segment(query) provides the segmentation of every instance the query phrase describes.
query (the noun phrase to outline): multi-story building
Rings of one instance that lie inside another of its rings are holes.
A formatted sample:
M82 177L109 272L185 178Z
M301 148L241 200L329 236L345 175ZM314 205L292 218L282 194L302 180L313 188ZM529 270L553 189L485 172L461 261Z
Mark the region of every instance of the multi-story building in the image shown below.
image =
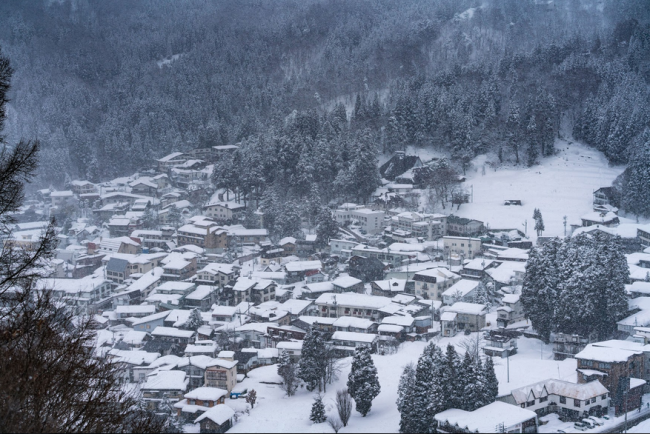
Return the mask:
M207 387L214 387L226 390L231 393L237 382L237 361L232 361L220 359L214 359L213 361L208 363L205 372L205 378L204 385Z
M455 283L460 280L460 276L452 272L445 268L435 268L416 272L413 276L415 284L415 295L426 299L442 301L442 293Z
M334 216L337 222L341 225L347 222L357 221L362 230L366 231L369 234L375 234L381 232L383 228L384 218L385 214L384 211L370 209L363 206L350 203L342 204L334 213Z
M240 267L231 264L211 263L197 272L197 276L196 283L217 286L221 288L235 280L239 275Z
M444 254L446 258L450 256L459 256L465 259L474 259L476 255L481 252L481 239L477 238L450 236L443 237L444 249Z
M160 409L162 410L161 405L164 401L168 401L174 403L182 399L187 389L189 381L185 372L176 370L165 371L163 370L154 375L149 376L146 382L141 385L142 398L147 408L152 411Z
M564 419L575 420L592 415L598 415L606 414L610 401L609 390L597 380L587 383L578 384L556 379L549 379L537 383L512 390L509 395L501 396L497 400L533 411L541 416L551 413L559 413L560 417Z
M70 183L70 187L75 194L79 195L84 194L88 194L97 192L96 186L92 183L88 181L83 180L75 180Z
M641 245L646 248L650 246L650 224L642 227L637 228L637 237L639 240Z
M214 202L208 204L203 207L204 209L205 215L219 222L230 222L238 219L242 215L245 210L245 205L234 202Z
M73 191L53 191L50 195L52 203L52 207L58 207L62 205L68 200L72 199L74 196Z
M184 153L178 152L174 152L162 158L157 160L158 164L158 170L163 172L168 170L170 168L181 164L185 162L187 158Z
M224 145L220 146L213 146L212 149L212 160L217 161L221 159L225 156L226 156L240 148L236 145Z
M219 226L213 220L206 218L200 218L194 217L191 222L179 228L177 232L177 244L180 246L188 244L195 245L207 249L224 249L228 247L228 232L223 228Z
M447 216L447 235L465 237L475 236L480 234L485 231L485 228L483 222L477 220L459 217L453 215Z
M412 212L403 212L391 218L391 225L393 230L397 229L404 232L406 237L415 238L422 238L429 241L438 239L446 234L447 216L440 214L427 214Z
M386 297L374 296L362 294L348 293L343 293L339 294L333 293L324 293L315 302L319 316L323 317L336 318L344 316L351 316L359 318L366 318L378 321L380 317L380 309L390 304L392 299Z
M637 347L632 347L626 344L626 341L606 341L608 342L596 343L587 345L584 350L575 355L577 361L578 383L587 383L598 379L610 392L616 416L623 413L625 409L629 411L639 408L642 403L643 390L646 383L644 379L645 370L643 350Z

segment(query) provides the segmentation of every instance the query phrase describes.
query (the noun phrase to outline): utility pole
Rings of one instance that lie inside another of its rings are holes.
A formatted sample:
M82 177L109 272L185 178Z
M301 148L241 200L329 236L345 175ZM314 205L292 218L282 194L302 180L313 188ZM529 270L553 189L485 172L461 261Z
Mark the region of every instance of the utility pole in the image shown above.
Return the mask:
M507 349L507 381L509 384L509 359L510 349Z
M564 237L566 237L567 233L566 228L567 230L567 217L566 214L563 218L564 232Z

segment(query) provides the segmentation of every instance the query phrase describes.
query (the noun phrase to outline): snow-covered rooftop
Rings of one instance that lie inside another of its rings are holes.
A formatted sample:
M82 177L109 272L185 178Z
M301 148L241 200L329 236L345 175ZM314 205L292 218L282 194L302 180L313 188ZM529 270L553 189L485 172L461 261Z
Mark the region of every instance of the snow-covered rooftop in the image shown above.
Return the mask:
M227 405L223 404L221 405L217 405L211 408L196 419L193 423L198 423L205 419L209 419L219 425L223 424L234 416L235 412Z
M377 334L367 333L360 333L352 332L336 331L332 336L331 340L346 341L357 342L372 343L377 338Z
M178 390L185 391L189 381L186 377L186 372L172 370L170 371L159 371L154 375L148 377L146 382L141 387L142 390Z
M439 413L434 416L436 420L441 423L449 423L469 432L492 433L496 433L498 426L503 423L506 433L512 427L532 419L536 419L537 415L534 411L528 410L509 404L499 401L497 401L471 412L458 409L450 409Z
M184 397L187 399L194 399L204 401L216 401L223 397L227 395L228 391L219 388L213 387L199 387L185 394Z

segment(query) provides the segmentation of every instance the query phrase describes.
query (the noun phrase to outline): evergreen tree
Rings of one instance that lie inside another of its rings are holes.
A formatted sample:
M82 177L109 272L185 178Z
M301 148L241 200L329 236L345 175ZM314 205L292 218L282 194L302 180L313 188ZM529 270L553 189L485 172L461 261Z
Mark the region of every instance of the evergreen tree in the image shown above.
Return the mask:
M542 215L539 209L535 209L537 216L538 217L534 217L535 219L535 224L534 229L537 233L538 236L541 236L545 228Z
M326 346L321 332L313 326L305 337L303 343L302 354L299 363L299 378L303 380L306 384L307 390L312 391L318 387L319 391L324 387L324 380L326 373Z
M283 380L282 388L289 397L294 395L299 385L298 372L298 368L291 358L287 351L282 351L279 358L278 363L277 373Z
M354 356L347 384L348 390L355 401L357 411L365 417L371 409L372 402L381 390L378 378L377 370L371 357L370 350L366 347L357 347Z
M327 421L327 417L325 413L325 407L322 401L322 397L319 393L314 399L314 403L313 403L310 416L310 420L314 423L322 423Z
M498 395L498 380L495 373L494 369L494 365L493 361L491 357L487 357L485 364L483 365L482 380L484 387L483 394L483 400L480 405L486 405L495 402L496 398Z
M442 391L446 404L445 403L446 408L462 408L462 400L463 386L461 378L462 374L460 371L461 365L459 357L454 346L448 343L443 364L440 374L440 379L442 386ZM458 384L462 387L457 387Z
M407 396L413 393L413 389L415 384L415 378L416 372L415 367L411 362L405 366L399 382L398 389L398 395L396 403L398 411L402 414L402 413L406 413Z
M400 423L400 433L423 433L430 432L434 419L434 415L445 409L444 398L439 376L439 371L443 361L443 357L441 351L434 343L430 343L425 349L419 359L416 367L414 384L411 392L405 395L401 405L402 407Z
M188 330L197 331L199 327L203 326L203 321L200 310L196 308L191 311L189 318L183 327Z
M461 409L468 411L472 411L479 407L483 401L481 394L482 390L479 380L479 375L483 374L476 369L477 363L468 350L465 354L461 367L459 379L462 379L462 391L459 390L461 394ZM478 362L480 364L480 358Z
M646 217L650 217L650 129L647 129L636 141L631 153L629 166L625 171L623 175L622 207L627 211Z
M530 250L520 298L527 318L529 318L534 328L543 340L548 343L550 334L556 326L555 317L558 289L558 255L563 242L556 238L541 246Z
M320 247L324 247L328 245L330 240L338 235L339 227L331 212L326 208L322 208L319 214L318 221L318 225L316 231L317 235L316 240L316 245Z

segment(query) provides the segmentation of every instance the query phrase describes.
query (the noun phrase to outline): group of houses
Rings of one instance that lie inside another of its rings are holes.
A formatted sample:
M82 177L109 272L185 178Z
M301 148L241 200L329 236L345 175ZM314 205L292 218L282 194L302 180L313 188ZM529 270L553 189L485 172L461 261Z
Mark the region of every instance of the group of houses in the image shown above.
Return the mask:
M157 161L156 170L99 184L73 180L66 191L40 190L39 197L51 215L73 203L85 204L95 218L79 218L59 233L60 244L51 266L52 275L41 283L78 314L92 315L96 326L95 355L121 363L124 383L139 383L146 405L157 412L170 405L183 420L201 424L201 432L224 432L231 426L234 414L228 400L238 395L237 384L251 369L276 363L284 351L295 361L300 360L303 340L312 327L323 331L327 343L343 358L362 346L380 354L397 349L401 342L482 332L484 356L507 358L517 353L517 338L530 327L519 298L531 244L518 229L489 229L479 220L380 206L343 203L331 211L342 231L324 247L317 247L315 235L271 241L261 211L246 212L248 205L233 191L217 189L201 207L195 193L209 187L214 162L238 148L234 146L218 146L185 153L173 153ZM618 322L622 340L594 342L587 337L553 335L556 359L572 357L578 361L577 384L551 379L511 391L494 403L472 412L454 409L435 415L439 432L483 432L500 424L509 432L530 432L537 427L537 416L553 412L567 419L638 407L650 373L650 344L650 288L645 276L650 276L650 227L618 225L617 212L602 189L594 194L594 214L586 215L572 233L596 231L629 236L630 316ZM396 176L382 188L385 198L410 197L414 189L408 173L422 162L401 154L383 170ZM11 242L30 247L46 225L41 222L19 222ZM154 228L144 226L151 213L159 218Z

